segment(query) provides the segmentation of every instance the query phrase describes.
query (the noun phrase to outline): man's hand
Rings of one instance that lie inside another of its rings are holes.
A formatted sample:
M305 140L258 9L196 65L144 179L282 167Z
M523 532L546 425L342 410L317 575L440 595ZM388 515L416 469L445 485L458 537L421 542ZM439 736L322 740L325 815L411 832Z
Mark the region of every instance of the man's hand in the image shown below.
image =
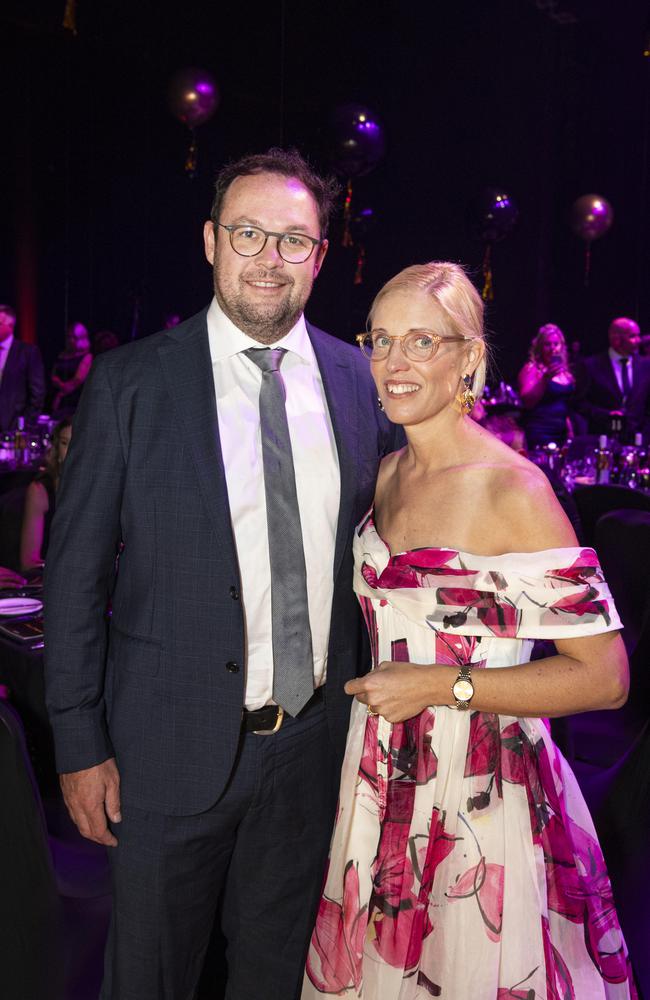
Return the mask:
M346 693L356 696L359 701L371 707L372 711L382 716L390 723L402 722L417 715L427 706L435 704L433 682L437 668L432 666L393 661L383 661L376 670L346 683L345 688Z
M114 757L90 768L75 772L61 774L60 781L64 799L71 817L82 836L105 846L117 846L117 840L110 831L107 824L107 816L114 824L121 821L119 788L120 784L119 774Z

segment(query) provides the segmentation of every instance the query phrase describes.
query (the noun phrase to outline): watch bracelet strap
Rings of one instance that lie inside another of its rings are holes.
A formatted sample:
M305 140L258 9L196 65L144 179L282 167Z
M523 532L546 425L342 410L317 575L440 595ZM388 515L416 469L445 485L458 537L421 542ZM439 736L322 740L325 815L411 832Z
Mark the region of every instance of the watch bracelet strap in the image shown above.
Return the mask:
M471 680L471 672L472 664L470 663L460 665L459 674L455 681L462 680ZM457 711L467 711L469 708L469 701L460 701L456 698L454 707L455 707Z

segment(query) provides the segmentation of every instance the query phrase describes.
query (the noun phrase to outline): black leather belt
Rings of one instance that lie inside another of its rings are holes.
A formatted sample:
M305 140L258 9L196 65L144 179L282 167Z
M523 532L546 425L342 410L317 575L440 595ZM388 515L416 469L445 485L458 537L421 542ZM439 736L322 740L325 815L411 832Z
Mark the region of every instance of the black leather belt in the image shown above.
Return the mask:
M276 705L268 705L256 710L250 711L244 708L243 713L242 727L244 732L250 732L260 735L271 735L275 733L281 728L285 715L284 709ZM323 700L324 692L324 685L315 690L314 694L305 707L301 710L301 714L316 703Z

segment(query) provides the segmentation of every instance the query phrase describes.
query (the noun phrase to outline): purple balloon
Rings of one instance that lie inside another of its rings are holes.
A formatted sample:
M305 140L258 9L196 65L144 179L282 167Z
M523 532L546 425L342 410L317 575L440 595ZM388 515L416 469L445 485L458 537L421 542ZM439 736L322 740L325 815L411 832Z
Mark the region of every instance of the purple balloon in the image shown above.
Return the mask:
M215 79L208 71L196 68L187 68L176 72L170 82L168 99L171 113L184 124L191 128L198 126L206 122L214 115L219 103L219 93Z
M612 224L614 215L611 205L604 197L596 194L587 194L580 197L574 202L571 212L571 228L575 235L586 242L591 242L601 237L608 231Z
M483 241L487 243L492 243L500 241L510 234L518 221L519 213L518 207L512 197L501 188L493 188L489 187L482 190L471 202L469 208L469 217L470 225L476 235Z
M333 167L341 175L348 178L363 176L371 171L383 157L386 145L384 131L375 114L365 106L354 104L349 104L337 108L332 117L332 127L333 139L330 154Z

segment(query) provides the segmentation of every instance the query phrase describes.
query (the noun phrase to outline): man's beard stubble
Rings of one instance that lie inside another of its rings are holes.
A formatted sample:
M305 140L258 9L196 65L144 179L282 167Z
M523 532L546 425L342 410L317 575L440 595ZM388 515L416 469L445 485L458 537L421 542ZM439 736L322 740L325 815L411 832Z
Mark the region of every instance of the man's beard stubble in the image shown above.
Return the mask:
M240 284L238 291L225 298L220 287L217 272L217 260L213 267L213 279L215 295L222 310L239 329L258 342L267 345L277 342L291 330L303 311L308 295L303 302L297 302L293 299L291 291L279 304L270 304L265 308L261 305L257 306L246 300L244 287ZM258 274L245 276L250 280L278 280L278 276L263 271ZM284 281L293 287L293 281Z

